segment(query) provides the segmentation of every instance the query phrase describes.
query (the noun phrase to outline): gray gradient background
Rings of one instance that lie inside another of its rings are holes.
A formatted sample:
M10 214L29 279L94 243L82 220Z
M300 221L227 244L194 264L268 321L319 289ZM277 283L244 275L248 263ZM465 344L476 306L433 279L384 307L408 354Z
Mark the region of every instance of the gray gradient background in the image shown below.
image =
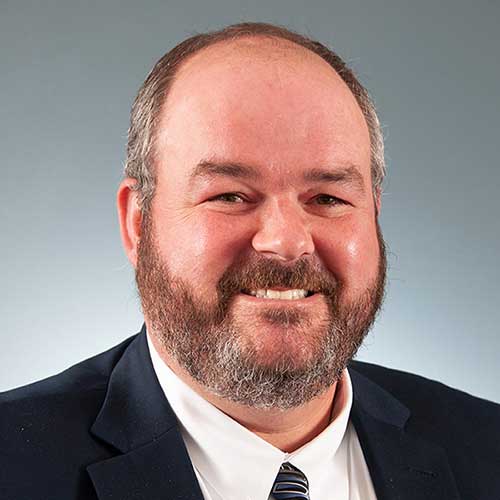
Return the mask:
M390 249L389 287L383 312L357 358L422 374L489 399L500 401L498 354L500 344L499 209L500 168L498 163L500 95L500 9L498 1L373 0L253 1L251 5L241 1L135 1L0 0L0 76L1 218L1 337L0 390L48 376L119 342L139 329L141 318L132 271L120 245L114 195L121 177L129 109L135 92L155 60L187 35L243 20L269 21L290 26L328 43L350 62L377 102L385 133L389 170L380 222Z

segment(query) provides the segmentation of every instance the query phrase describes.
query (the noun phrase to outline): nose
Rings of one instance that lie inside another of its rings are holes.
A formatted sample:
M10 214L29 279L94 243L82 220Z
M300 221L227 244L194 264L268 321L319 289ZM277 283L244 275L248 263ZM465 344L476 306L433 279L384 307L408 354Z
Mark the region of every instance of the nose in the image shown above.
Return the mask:
M314 243L308 222L304 213L300 205L291 201L282 202L274 201L268 204L262 211L259 223L259 227L253 238L252 243L253 247L257 252L286 261L291 261L314 252Z

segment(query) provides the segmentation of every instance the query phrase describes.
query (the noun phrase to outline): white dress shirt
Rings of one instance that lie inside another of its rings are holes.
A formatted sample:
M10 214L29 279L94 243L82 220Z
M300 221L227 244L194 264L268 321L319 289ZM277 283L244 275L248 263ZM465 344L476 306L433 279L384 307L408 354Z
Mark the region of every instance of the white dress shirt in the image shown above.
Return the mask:
M352 386L348 370L345 369L337 386L331 423L318 436L292 453L286 453L268 443L222 412L199 395L175 375L159 356L148 336L148 344L154 369L160 384L180 424L180 430L205 500L267 500L280 466L284 462L290 462L304 473L309 481L310 500L376 500L371 478L353 425L348 421L352 403Z

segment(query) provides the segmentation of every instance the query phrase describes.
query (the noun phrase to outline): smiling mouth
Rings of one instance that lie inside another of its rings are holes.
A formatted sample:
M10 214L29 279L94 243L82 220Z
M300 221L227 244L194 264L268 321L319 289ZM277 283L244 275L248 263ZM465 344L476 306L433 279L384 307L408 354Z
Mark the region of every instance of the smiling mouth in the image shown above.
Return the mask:
M309 290L301 289L283 289L279 290L273 289L258 289L256 290L242 290L242 293L248 295L258 298L272 299L285 300L298 300L309 297L315 293Z

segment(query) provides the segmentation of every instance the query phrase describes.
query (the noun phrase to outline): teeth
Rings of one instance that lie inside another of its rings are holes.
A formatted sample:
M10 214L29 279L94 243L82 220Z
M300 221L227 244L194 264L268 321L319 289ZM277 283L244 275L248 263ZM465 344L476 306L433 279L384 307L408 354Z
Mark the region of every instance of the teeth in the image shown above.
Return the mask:
M284 291L280 291L267 289L259 289L261 290L252 291L248 292L252 295L258 298L276 299L287 300L292 300L304 298L307 294L307 290L299 289L293 289Z

